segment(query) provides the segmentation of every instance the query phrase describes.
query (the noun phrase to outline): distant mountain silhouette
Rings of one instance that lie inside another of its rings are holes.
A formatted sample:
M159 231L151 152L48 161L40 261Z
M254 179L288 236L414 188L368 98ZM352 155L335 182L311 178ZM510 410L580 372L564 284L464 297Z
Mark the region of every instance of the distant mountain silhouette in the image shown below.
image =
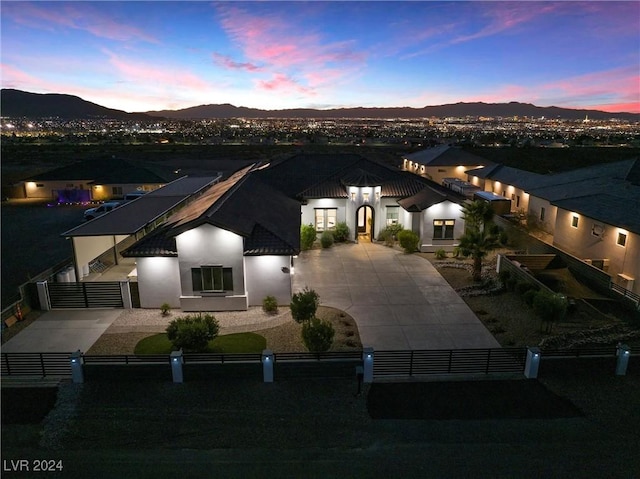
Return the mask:
M576 120L583 119L587 116L591 119L598 120L605 120L613 118L634 121L640 121L640 114L628 113L611 113L595 110L561 108L557 107L540 107L532 104L515 102L505 103L463 103L459 103L419 108L403 107L379 108L345 108L324 110L304 109L265 110L234 106L229 104L202 105L179 110L148 111L148 115L179 119L251 118L410 118L483 116L490 117L511 117L518 116L572 119Z
M110 109L84 100L76 96L61 94L43 94L31 93L13 89L2 89L0 93L0 115L7 117L22 117L33 118L56 117L67 119L90 119L101 118L152 121L159 117L175 119L259 118L410 118L483 116L490 117L535 117L558 118L579 120L588 117L595 120L605 120L613 118L640 122L640 114L623 112L619 113L611 113L595 110L561 108L557 107L541 107L526 103L513 102L507 103L459 103L419 108L403 107L379 108L344 108L323 110L315 109L298 109L266 110L235 106L230 104L203 105L177 110L150 111L145 113L128 113L120 110Z
M110 109L84 100L79 97L65 94L40 94L11 89L1 89L0 94L0 114L5 117L17 117L38 118L57 117L65 119L89 119L106 118L110 119L149 120L154 119L143 113L128 113L120 110Z

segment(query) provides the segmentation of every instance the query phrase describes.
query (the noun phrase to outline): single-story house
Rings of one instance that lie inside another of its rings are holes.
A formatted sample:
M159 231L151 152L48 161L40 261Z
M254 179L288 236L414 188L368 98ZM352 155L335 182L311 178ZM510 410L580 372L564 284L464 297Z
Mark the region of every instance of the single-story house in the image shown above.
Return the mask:
M63 203L74 203L106 200L123 198L125 194L138 191L148 192L154 190L176 178L175 175L157 173L151 169L120 158L84 160L25 178L22 182L25 198L35 198L51 200Z
M467 180L465 171L491 166L493 162L481 157L468 152L461 148L449 145L441 145L424 149L407 155L403 157L401 168L429 179L438 184L442 184L444 179L449 178L457 178L461 180Z

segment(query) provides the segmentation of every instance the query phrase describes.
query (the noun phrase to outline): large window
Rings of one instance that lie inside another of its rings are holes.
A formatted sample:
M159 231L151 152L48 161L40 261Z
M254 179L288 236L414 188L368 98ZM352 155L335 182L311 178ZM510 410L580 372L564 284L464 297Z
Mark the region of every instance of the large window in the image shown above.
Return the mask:
M387 206L386 209L386 224L387 226L392 225L397 225L399 222L399 206Z
M113 186L112 189L112 195L117 196L122 196L123 194L123 188L120 186Z
M315 209L315 225L316 231L320 231L331 230L335 229L337 221L337 208L327 208L325 209Z
M233 290L232 268L219 265L213 266L202 266L198 268L192 268L192 279L194 292L220 292Z
M620 246L624 247L626 246L627 236L625 233L619 232L618 235L617 240L617 244Z
M454 239L454 230L455 220L451 219L444 220L443 218L438 220L434 220L433 224L434 226L434 234L433 239Z

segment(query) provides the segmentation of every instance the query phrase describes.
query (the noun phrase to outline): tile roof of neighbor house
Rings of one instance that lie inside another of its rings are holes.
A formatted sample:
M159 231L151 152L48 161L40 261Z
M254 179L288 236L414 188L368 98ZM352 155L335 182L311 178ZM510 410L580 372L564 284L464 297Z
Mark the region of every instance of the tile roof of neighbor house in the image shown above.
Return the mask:
M557 200L550 203L565 210L575 212L601 222L628 230L640 235L640 199L636 199L622 198L604 193Z
M83 180L98 184L133 184L140 183L153 184L166 183L174 179L168 175L161 175L146 167L139 166L127 160L119 158L84 160L27 178L23 181L48 181Z
M455 147L448 145L442 145L429 148L403 156L407 159L426 166L459 166L482 165L490 165L494 163L487 159L466 151L459 147Z
M123 235L135 234L157 219L199 192L219 178L213 177L182 177L154 191L148 193L115 209L110 212L62 233L65 237L88 236Z
M253 165L240 170L227 179L213 186L198 199L168 219L164 226L157 232L142 239L123 252L123 256L152 256L159 255L172 256L176 254L175 235L204 224L210 224L233 232L244 237L244 254L249 255L269 254L280 255L290 255L299 253L300 203L275 190L260 180L253 170Z
M484 179L489 179L494 181L498 181L506 185L511 185L526 190L539 184L546 176L498 164L494 164L486 167L466 171L465 173L469 175Z

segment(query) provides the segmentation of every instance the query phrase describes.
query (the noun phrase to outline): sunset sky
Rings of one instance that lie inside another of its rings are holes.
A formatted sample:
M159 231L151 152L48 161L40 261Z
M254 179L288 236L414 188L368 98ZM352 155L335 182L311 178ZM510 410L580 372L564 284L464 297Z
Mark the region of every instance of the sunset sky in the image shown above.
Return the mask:
M422 106L460 102L528 102L544 106L640 112L640 2L425 2L274 2L13 2L1 1L1 86L39 93L67 93L106 106L131 112L183 108L204 104L226 103L261 109Z

